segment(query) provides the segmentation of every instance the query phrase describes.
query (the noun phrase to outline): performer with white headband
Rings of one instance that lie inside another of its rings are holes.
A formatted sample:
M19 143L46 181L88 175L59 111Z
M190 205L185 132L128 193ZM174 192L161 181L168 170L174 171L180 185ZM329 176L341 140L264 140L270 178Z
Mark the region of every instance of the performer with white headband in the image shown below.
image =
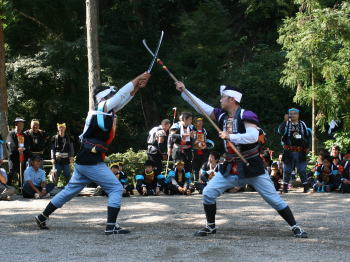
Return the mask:
M151 75L147 72L138 76L133 80L128 83L117 92L114 87L109 87L101 86L96 88L94 94L97 104L97 110L89 112L85 125L84 131L80 137L81 141L81 147L77 155L74 173L67 186L50 201L43 213L35 217L36 222L41 229L47 229L46 223L49 217L57 208L61 208L66 202L70 200L82 190L86 185L92 181L101 186L104 191L108 194L107 219L107 223L105 231L105 235L116 234L124 234L129 233L129 230L122 229L116 222L117 217L120 210L123 188L121 184L113 173L104 162L104 158L110 144L114 140L116 123L115 113L123 108L133 97L139 88L145 87Z
M238 92L235 87L223 85L220 88L221 100L220 98L221 108L215 108L205 103L189 92L188 93L194 100L211 118L219 123L219 127L222 131L219 135L224 141L226 151L224 164L220 166L219 170L203 190L203 201L207 222L207 226L196 232L195 236L207 236L216 233L215 221L216 209L216 199L226 190L240 184L251 184L266 202L275 209L286 221L290 226L295 236L303 238L307 237L307 233L297 224L290 209L277 193L269 176L265 171L262 160L259 155L259 139L262 130L258 128L259 122L257 115L251 111L245 110L240 107L240 103L242 98L242 93ZM182 98L195 108L198 113L202 113L184 91L186 86L178 80L176 87L181 93ZM226 141L232 141L249 163L249 166L244 163L230 147L226 146Z

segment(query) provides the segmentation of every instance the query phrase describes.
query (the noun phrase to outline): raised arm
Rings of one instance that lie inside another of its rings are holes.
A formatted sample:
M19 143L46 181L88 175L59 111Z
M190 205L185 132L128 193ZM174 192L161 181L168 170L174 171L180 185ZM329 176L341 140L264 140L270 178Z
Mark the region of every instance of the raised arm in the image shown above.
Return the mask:
M145 87L150 77L150 73L144 72L146 73L141 74L121 88L118 92L106 101L106 106L105 108L106 112L110 112L112 109L116 112L122 109L133 97L139 89Z
M195 109L199 114L203 115L203 112L201 111L203 110L207 115L209 115L212 120L216 120L214 113L214 108L204 102L189 91L186 89L184 84L180 81L179 81L175 83L176 87L177 90L181 92L181 97ZM185 88L189 95L193 98L192 99L187 95L185 91L184 92ZM195 103L191 100L194 99ZM198 108L200 107L202 110ZM199 105L200 106L198 107L197 105Z

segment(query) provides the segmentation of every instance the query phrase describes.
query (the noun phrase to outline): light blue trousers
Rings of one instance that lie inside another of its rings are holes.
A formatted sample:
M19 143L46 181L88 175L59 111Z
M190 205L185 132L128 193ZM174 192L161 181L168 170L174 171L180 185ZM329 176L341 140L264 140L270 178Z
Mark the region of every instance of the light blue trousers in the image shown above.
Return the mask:
M254 187L254 188L270 206L277 210L281 210L287 207L286 202L280 197L275 188L268 174L264 174L254 177L246 178L235 175L229 174L231 175L224 176L218 171L215 176L209 181L203 192L203 204L212 204L216 203L216 198L220 196L224 192L228 189L237 186L244 184L248 184Z
M94 182L102 187L102 188L108 195L108 206L113 207L120 208L121 204L123 189L122 185L105 163L99 163L96 165L80 165L76 164L73 175L69 182L62 191L59 192L51 201L55 207L59 208L69 201L75 196L89 183Z

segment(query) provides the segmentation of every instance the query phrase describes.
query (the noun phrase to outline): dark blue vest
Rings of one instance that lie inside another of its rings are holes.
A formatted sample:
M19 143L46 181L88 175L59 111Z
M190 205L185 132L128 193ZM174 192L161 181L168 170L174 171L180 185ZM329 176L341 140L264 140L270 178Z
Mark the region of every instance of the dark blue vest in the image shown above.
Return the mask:
M92 116L89 127L83 135L81 147L77 155L76 163L82 165L94 165L98 163L103 161L102 153L107 151L109 146L104 143L109 139L111 130L113 127L113 121L114 115L113 113L110 115L103 115L104 123L104 130L102 130L98 123L96 114ZM94 145L102 145L100 147ZM91 152L95 150L97 152ZM93 150L93 146L95 149Z
M236 145L237 149L241 152L242 155L246 157L246 158L249 163L249 167L245 164L239 159L237 161L239 175L243 177L253 177L261 175L265 173L263 162L259 154L259 146L260 146L258 142L250 144L240 144ZM241 108L238 108L235 114L233 121L233 134L242 134L246 133L245 125L244 124L244 120L242 119ZM228 117L228 115L226 112L219 116L219 126L221 130L225 130ZM228 154L232 157L237 158L236 154ZM225 145L226 152L227 151L226 144ZM251 156L250 153L254 153Z

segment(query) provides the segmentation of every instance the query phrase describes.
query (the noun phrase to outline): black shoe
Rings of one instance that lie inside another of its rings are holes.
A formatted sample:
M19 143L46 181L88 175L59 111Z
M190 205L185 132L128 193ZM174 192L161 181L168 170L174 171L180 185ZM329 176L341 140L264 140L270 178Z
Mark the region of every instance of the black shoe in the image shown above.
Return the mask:
M288 184L283 184L282 194L283 193L288 193Z
M303 193L308 193L309 191L309 186L306 184L303 185L304 189Z
M293 232L295 237L300 238L308 238L308 236L307 232L305 232L299 225L295 225L291 228Z
M105 233L105 235L120 234L126 234L130 233L130 231L122 228L118 225L116 223L116 225L113 229L107 230L106 228Z
M49 219L41 220L40 220L39 216L35 216L35 220L37 224L40 229L47 230L49 229L46 224L46 221Z
M206 227L199 230L200 231L195 232L194 236L207 236L211 234L216 234L216 229L215 227L213 228L209 226L206 226Z

